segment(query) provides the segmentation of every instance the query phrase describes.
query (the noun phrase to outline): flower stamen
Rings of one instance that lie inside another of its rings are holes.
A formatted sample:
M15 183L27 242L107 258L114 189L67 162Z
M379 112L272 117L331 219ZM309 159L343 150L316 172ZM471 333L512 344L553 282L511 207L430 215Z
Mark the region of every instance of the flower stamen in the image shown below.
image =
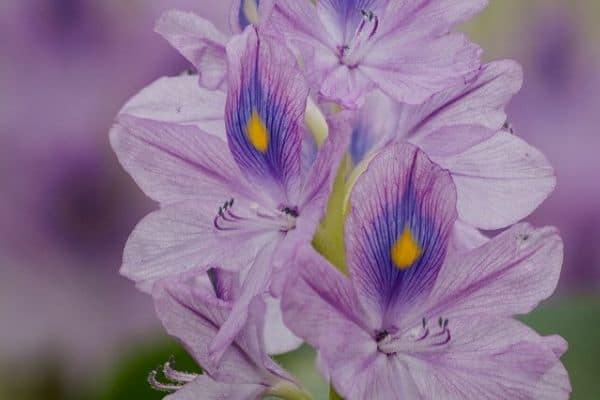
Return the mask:
M152 388L158 391L167 392L173 392L178 390L184 385L176 384L168 384L158 381L157 376L157 370L152 370L148 375L148 382Z
M199 375L194 373L184 372L175 370L173 367L175 363L173 355L163 365L152 371L148 375L148 381L151 387L157 391L170 392L176 391L182 388L185 384L190 382L197 378ZM167 383L160 382L157 378L158 373L161 369L164 376L171 382Z
M449 327L449 320L441 317L438 320L437 331L430 327L426 319L423 318L422 323L419 327L403 333L395 335L386 335L382 337L377 336L378 348L379 351L388 355L394 355L400 353L413 353L430 351L435 348L446 345L450 342L452 337Z
M261 208L257 203L251 204L245 212L241 208L242 214L233 211L234 199L232 198L219 207L216 215L213 220L214 227L219 231L231 231L243 229L252 231L277 230L284 233L295 228L296 224L296 219L299 215L297 207L281 206L275 211Z
M357 66L361 52L359 51L362 46L372 39L377 32L379 27L379 18L372 10L361 10L362 18L351 40L346 44L338 46L338 55L340 62L352 68Z

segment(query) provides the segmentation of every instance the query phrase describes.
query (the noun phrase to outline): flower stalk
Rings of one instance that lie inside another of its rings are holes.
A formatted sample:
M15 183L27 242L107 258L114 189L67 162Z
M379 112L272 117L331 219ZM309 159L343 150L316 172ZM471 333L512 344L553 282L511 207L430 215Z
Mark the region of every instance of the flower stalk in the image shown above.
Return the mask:
M273 386L265 393L265 397L268 396L274 396L279 398L283 400L313 400L313 397L307 392L298 386L288 381L281 381Z

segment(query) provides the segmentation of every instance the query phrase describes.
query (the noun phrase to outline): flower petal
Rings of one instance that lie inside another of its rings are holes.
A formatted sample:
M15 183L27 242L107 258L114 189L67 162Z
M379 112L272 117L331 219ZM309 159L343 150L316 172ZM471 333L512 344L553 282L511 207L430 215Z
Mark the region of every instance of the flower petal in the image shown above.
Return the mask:
M471 250L476 248L487 242L490 239L480 231L472 226L460 220L457 220L454 226L450 241L450 248L455 252L459 252Z
M453 149L454 153L460 152L488 138L503 127L506 121L506 115L504 108L513 95L518 92L522 84L523 77L522 68L515 62L507 60L494 62L483 66L477 77L471 82L461 83L450 89L445 90L433 96L423 104L416 106L406 105L402 107L399 130L409 137L411 142L423 149L429 155L440 154L439 146L446 141L446 146L457 141L457 134L461 135L458 148L455 143ZM476 131L467 137L462 131L472 129L479 126L485 129L483 134L476 135ZM444 131L452 127L452 132Z
M193 13L175 10L171 10L163 14L157 22L155 30L168 40L172 45L197 68L200 78L200 84L209 89L215 89L221 86L225 81L227 66L225 47L228 38L222 33L209 21Z
M199 87L196 76L189 75L174 77L163 77L152 83L127 102L119 113L142 118L165 122L197 126L201 131L226 139L225 130L224 115L226 95L221 91L212 91Z
M258 252L243 281L240 295L233 304L231 312L227 319L221 326L218 333L211 343L210 348L211 358L214 362L218 363L236 337L244 328L248 320L249 310L254 300L267 294L273 256L275 249L280 241L280 237L270 237L270 240ZM238 250L235 252L244 252L244 250Z
M350 68L345 65L338 65L326 74L320 89L322 95L329 99L337 101L347 108L355 108L361 104L366 93L370 92L374 86L370 79L366 76L360 68Z
M387 27L384 32L388 34L395 31L402 29L404 33L397 39L402 40L413 40L424 36L441 35L450 31L452 27L465 22L485 8L489 2L488 0L416 0L409 2L388 1L388 6L385 12Z
M153 291L153 296L158 317L169 334L177 338L186 348L194 358L210 376L221 381L230 383L261 383L263 379L262 371L252 360L243 348L236 346L230 346L223 356L219 365L213 363L209 356L209 346L230 311L228 305L217 306L213 300L217 298L195 282L195 275L187 274L175 278L159 282Z
M350 127L348 115L341 113L328 118L329 134L319 149L316 158L306 176L303 183L301 194L300 207L302 214L311 214L315 224L322 218L328 200L342 159L348 147L350 138Z
M455 190L449 174L431 162L420 150L409 144L401 144L388 147L377 155L355 185L350 200L351 210L346 225L346 243L348 267L361 298L376 315L385 316L390 309L398 312L396 307L427 294L433 284L444 259L450 233L456 219Z
M369 359L353 357L347 360L347 364L344 369L332 371L332 381L335 387L344 398L350 400L375 399L404 399L419 400L428 398L420 394L413 378L410 374L406 364L394 357L389 357L381 353L375 353Z
M554 189L556 182L554 171L547 160L541 152L521 139L507 132L500 131L489 139L460 154L447 157L431 157L434 161L450 171L457 188L458 201L457 205L460 218L470 224L482 229L498 229L512 224L527 216L537 208Z
M340 338L331 332L345 332L359 336L366 340L371 338L368 333L370 324L363 319L364 312L349 279L315 251L310 245L305 244L299 247L293 259L293 271L288 279L282 300L282 306L284 321L292 331L316 348L323 352L326 358L335 358L336 353L342 351L343 347Z
M217 265L232 270L241 270L250 264L260 247L269 240L268 235L257 235L251 232L237 231L220 231L214 228L214 218L218 209L195 201L188 201L165 207L146 216L136 227L130 236L125 247L121 274L135 281L140 289L148 292L156 280L166 276L176 275L200 267L209 268ZM237 251L230 251L234 246Z
M283 46L259 36L254 27L248 27L243 34L231 41L227 48L229 63L229 88L226 109L226 123L228 142L232 155L244 173L257 184L268 191L285 204L290 193L297 189L298 181L301 170L301 159L302 125L309 91L295 65L293 56Z
M282 303L285 323L297 334L319 350L319 360L326 370L338 392L345 398L350 400L375 399L390 399L403 394L406 399L421 399L406 369L405 365L377 351L376 332L371 322L364 319L365 314L349 279L319 255L308 244L298 250L294 261L295 273L288 281Z
M201 375L191 382L187 384L174 393L165 397L164 400L196 400L200 399L207 400L220 400L224 399L231 400L256 400L264 391L266 386L257 384L236 384L216 382L207 376Z
M398 115L405 115L404 113L400 114L398 104L382 92L378 90L374 90L366 99L364 104L358 111L353 122L352 139L350 147L350 154L354 166L368 158L371 153L379 150L387 143L394 139L397 134L404 136L401 130L398 130Z
M111 144L123 167L149 197L163 204L169 204L189 199L218 199L224 201L231 197L232 192L244 190L240 179L241 173L228 151L223 140L215 136L204 133L194 126L186 126L143 119L123 114L119 116L110 133Z
M388 95L398 101L413 104L422 103L435 93L454 85L460 84L468 76L474 73L479 68L480 48L472 43L463 34L449 34L436 39L425 39L409 44L403 43L394 37L388 40L380 40L358 68L358 69Z
M266 309L265 320L265 335L264 339L266 352L269 354L282 354L297 349L303 342L303 340L294 335L284 323L280 304L280 300L270 296L265 296Z
M333 36L329 33L328 29L332 29L329 24L324 25L321 21L322 17L326 18L326 14L322 14L317 11L317 7L309 2L290 0L281 0L276 3L274 16L271 22L275 25L275 31L285 32L287 38L295 42L302 42L305 44L311 44L317 47L324 47L334 52L336 44Z
M519 224L495 237L480 247L471 251L451 255L440 271L435 287L431 294L429 312L432 316L488 314L508 316L527 313L534 309L538 303L551 295L555 289L560 273L563 256L562 242L554 228L534 229L527 224Z
M494 317L470 317L450 319L449 325L452 332L452 339L445 350L431 354L421 354L408 360L410 372L424 398L453 400L474 399L490 400L503 399L569 399L570 387L566 373L561 366L559 358L547 344L547 338L543 338L520 322L509 319ZM550 382L549 376L557 378Z
M318 92L326 76L336 69L340 63L336 53L337 44L330 32L332 25L328 24L324 25L320 20L325 15L317 11L317 7L309 1L284 0L276 2L270 21L265 27L271 35L277 36L284 32L286 42L290 44L310 70L306 77L312 87Z

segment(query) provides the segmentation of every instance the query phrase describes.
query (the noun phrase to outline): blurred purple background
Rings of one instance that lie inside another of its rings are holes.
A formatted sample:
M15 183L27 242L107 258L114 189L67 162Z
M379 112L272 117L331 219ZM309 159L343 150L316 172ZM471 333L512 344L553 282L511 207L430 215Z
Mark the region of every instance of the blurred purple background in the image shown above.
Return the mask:
M558 293L589 292L598 293L600 289L600 222L600 156L600 47L599 36L600 1L531 0L526 2L517 0L492 1L490 7L469 25L467 30L483 45L485 59L510 58L518 60L524 68L525 78L523 89L512 101L508 109L509 121L515 133L540 149L554 166L557 177L557 189L528 220L537 225L554 225L560 229L565 245L565 261Z
M48 358L60 364L66 379L93 379L92 372L109 369L119 361L119 354L131 344L160 333L149 299L136 291L131 283L118 275L122 246L135 223L153 207L119 166L108 145L108 131L117 112L126 99L159 76L180 73L188 64L153 31L153 22L163 9L176 8L196 11L226 31L230 0L1 0L0 9L0 165L0 374L3 366L34 365ZM555 166L559 187L530 219L537 225L558 225L565 240L566 256L560 292L563 296L600 292L600 113L599 1L491 0L491 7L464 28L484 47L486 59L513 58L521 62L525 70L525 87L510 105L510 121L516 133L541 149Z
M164 40L153 32L154 21L163 10L174 7L201 12L225 30L230 2L138 0L3 0L0 5L0 174L2 189L0 206L0 361L17 360L22 363L37 357L55 357L66 367L67 375L80 376L77 370L83 366L91 372L115 361L119 347L159 329L149 300L117 273L123 245L134 224L152 207L121 169L109 147L107 133L118 110L129 97L159 76L180 73L188 65Z

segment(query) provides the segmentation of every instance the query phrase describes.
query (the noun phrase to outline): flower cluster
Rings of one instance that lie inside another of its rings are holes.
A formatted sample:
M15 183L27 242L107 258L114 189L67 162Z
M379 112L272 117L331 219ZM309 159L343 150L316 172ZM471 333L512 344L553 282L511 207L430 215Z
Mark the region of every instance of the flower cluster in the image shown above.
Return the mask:
M480 65L480 48L451 29L486 7L486 0L246 0L235 2L230 19L232 35L224 34L198 15L177 11L166 12L155 28L193 64L191 73L162 78L141 91L123 107L109 136L123 167L160 207L137 225L126 244L121 272L154 298L158 314L168 332L180 340L203 368L201 375L176 371L169 361L164 367L165 383L150 375L153 387L173 392L168 399L259 399L267 396L306 400L311 396L268 356L297 348L304 340L319 352L319 368L344 399L568 399L571 390L567 373L559 360L567 345L559 336L542 337L512 317L532 310L555 290L562 262L562 242L554 228L537 229L518 221L530 214L555 188L554 172L542 154L513 133L503 108L522 85L522 71L516 63L506 60ZM491 239L480 231L505 230Z

